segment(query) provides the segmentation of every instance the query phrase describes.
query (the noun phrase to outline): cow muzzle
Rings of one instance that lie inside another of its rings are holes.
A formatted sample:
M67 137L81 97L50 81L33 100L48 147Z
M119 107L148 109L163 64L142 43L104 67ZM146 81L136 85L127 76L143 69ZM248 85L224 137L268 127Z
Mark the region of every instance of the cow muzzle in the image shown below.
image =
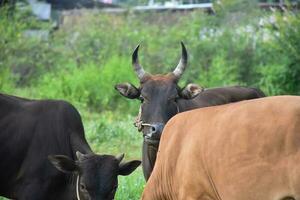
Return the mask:
M145 124L147 123L141 125L143 125L143 134L146 141L149 140L154 140L159 141L164 127L164 125L165 124L161 123Z

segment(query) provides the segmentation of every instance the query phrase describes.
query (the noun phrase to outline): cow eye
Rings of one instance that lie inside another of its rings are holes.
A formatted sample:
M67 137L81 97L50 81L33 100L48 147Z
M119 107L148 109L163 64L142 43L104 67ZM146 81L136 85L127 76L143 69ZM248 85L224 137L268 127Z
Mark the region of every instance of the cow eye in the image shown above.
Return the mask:
M81 183L80 185L80 189L84 191L85 189L86 191L86 186L85 185Z

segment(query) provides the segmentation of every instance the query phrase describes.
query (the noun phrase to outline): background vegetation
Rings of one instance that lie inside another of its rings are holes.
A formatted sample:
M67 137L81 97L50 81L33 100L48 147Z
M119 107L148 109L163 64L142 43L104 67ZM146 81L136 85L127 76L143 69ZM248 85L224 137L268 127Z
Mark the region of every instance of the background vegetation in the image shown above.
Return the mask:
M141 43L140 56L141 62L146 70L152 73L165 73L171 71L176 65L180 56L180 41L184 41L189 51L189 66L180 83L181 87L188 82L194 82L206 87L213 87L231 85L242 85L260 88L269 95L289 94L300 95L300 22L299 13L291 11L287 8L284 12L259 10L254 3L247 1L229 0L216 5L216 13L212 15L197 11L191 12L133 13L109 14L93 11L79 11L64 17L62 26L57 30L52 30L48 40L23 36L26 29L51 29L51 22L39 22L25 10L17 10L13 16L7 15L6 9L2 8L0 12L0 92L30 98L51 98L67 100L76 106L83 117L87 137L94 150L99 153L117 154L126 152L126 159L140 158L142 137L132 125L134 118L138 111L139 102L122 98L113 88L116 83L125 82L139 83L131 67L131 53L137 44ZM140 169L130 177L122 178L116 199L139 199L144 183Z

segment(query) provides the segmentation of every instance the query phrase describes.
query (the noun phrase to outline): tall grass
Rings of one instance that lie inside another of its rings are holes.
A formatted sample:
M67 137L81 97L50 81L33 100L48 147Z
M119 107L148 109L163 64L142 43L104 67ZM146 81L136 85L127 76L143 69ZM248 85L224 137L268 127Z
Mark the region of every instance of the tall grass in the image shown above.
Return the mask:
M0 49L3 49L0 74L7 79L0 80L0 90L9 92L15 85L19 88L25 89L35 87L36 97L63 98L100 111L111 110L125 110L133 113L137 105L123 99L112 89L114 84L125 81L138 82L131 67L131 54L136 45L140 43L140 60L145 69L152 73L167 73L175 67L180 57L180 41L184 41L188 49L189 55L189 66L182 79L182 84L189 82L195 82L208 87L240 84L251 86L262 87L269 95L290 93L299 94L299 42L299 14L288 11L283 13L260 11L256 9L237 10L232 8L231 2L227 7L219 8L220 12L213 16L198 11L181 14L168 12L159 14L143 13L137 14L129 13L114 15L96 12L78 11L77 15L65 15L64 24L46 41L25 38L21 36L25 29L32 27L31 18L24 20L16 17L10 25L3 16L0 26L0 32L4 37L0 37ZM238 9L243 9L243 4L238 4ZM14 34L7 30L15 30Z

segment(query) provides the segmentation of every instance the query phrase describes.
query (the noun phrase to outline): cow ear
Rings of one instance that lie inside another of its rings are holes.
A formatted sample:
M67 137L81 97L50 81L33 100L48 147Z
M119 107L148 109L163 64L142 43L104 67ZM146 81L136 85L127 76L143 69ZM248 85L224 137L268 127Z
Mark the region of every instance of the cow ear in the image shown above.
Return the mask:
M78 171L78 167L76 163L70 158L66 156L62 155L49 155L48 158L51 163L60 171L64 172L65 173L71 173L73 172Z
M141 163L141 161L139 160L135 160L131 161L122 163L119 164L119 175L126 176L132 173Z
M191 99L195 97L203 91L204 91L204 88L196 84L189 84L181 91L180 96L185 99Z
M115 85L115 88L122 96L132 99L138 98L140 95L140 91L133 85L129 83L123 83Z

